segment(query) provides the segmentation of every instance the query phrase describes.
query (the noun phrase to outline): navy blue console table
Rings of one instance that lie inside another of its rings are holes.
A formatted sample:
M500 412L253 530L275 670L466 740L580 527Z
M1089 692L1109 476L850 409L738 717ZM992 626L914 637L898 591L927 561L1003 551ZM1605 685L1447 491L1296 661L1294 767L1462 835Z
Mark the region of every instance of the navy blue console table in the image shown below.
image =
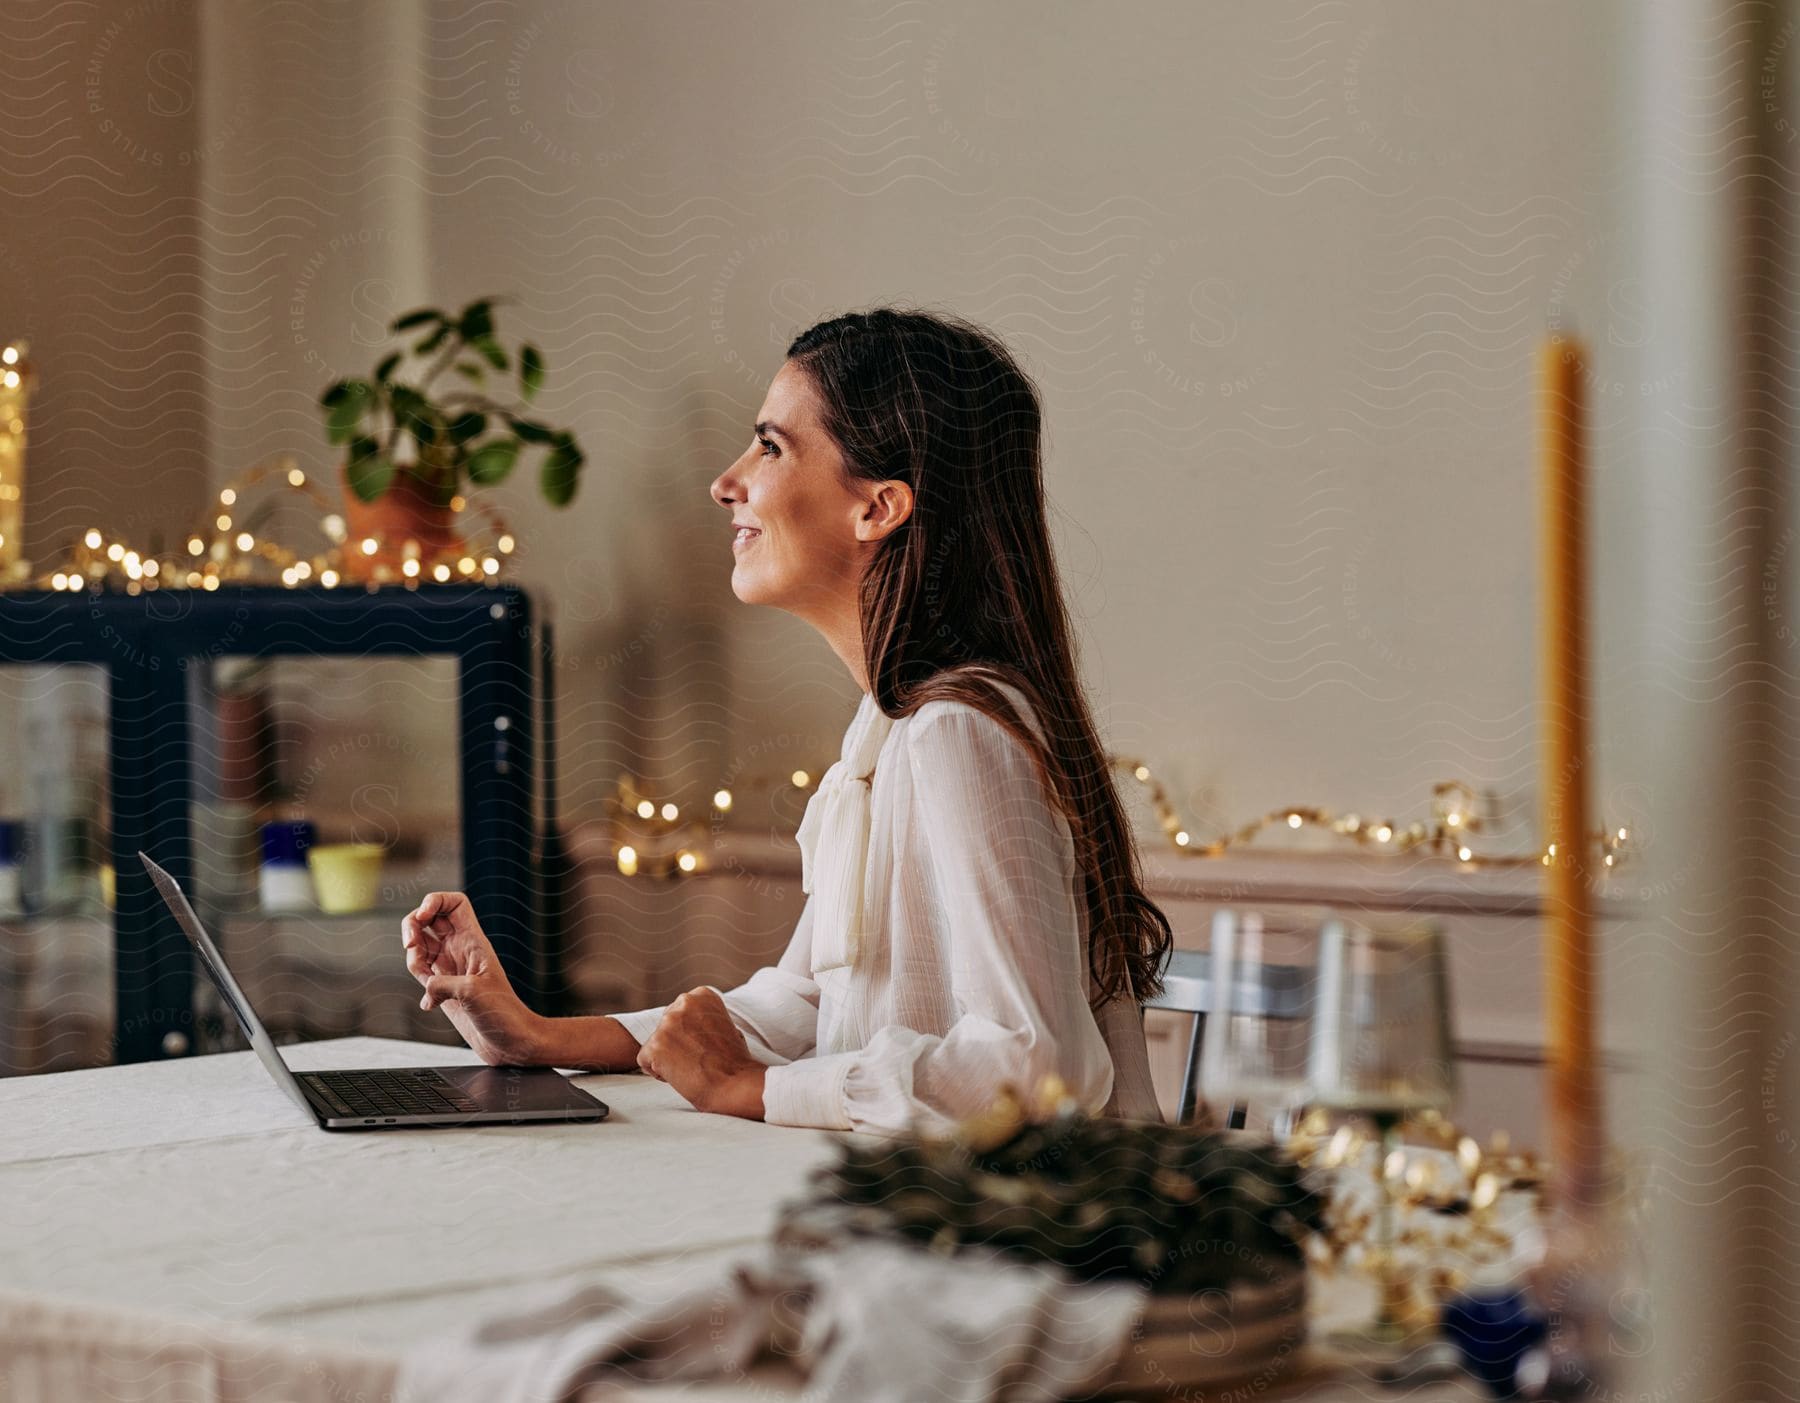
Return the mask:
M156 590L133 595L108 591L0 593L0 663L80 663L105 667L109 682L110 842L117 889L113 917L116 1010L115 1061L128 1062L183 1055L194 1047L194 967L186 939L162 905L135 854L148 851L191 891L194 876L190 811L194 775L189 736L196 667L219 657L455 656L459 665L460 794L464 884L511 978L533 1005L542 1004L537 910L534 724L539 670L550 662L527 593L513 585L442 585L409 589L226 587L216 590Z

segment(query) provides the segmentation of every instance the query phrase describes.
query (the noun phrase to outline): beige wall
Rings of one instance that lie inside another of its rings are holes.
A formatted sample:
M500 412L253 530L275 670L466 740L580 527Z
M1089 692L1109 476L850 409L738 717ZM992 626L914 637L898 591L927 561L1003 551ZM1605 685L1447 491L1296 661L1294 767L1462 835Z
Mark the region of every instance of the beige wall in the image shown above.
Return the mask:
M75 5L26 0L8 7L0 43L0 122L6 130L0 166L0 340L28 339L40 380L30 413L25 554L42 561L94 524L170 545L186 530L207 477L201 321L203 298L195 197L204 150L199 109L198 19L188 4Z
M1058 536L1106 733L1162 766L1202 827L1291 801L1418 813L1433 779L1468 775L1513 828L1534 819L1530 363L1546 325L1580 324L1610 381L1647 326L1608 257L1616 242L1612 7L1338 4L1315 6L890 5L534 4L263 11L207 7L209 114L229 114L208 168L205 206L214 325L214 473L283 447L326 463L310 401L330 374L371 363L380 320L418 298L512 292L502 328L540 340L553 366L546 409L580 428L592 462L576 507L554 514L520 481L498 493L525 540L522 574L552 599L564 630L571 804L590 808L626 762L697 798L719 778L832 755L851 686L807 629L729 598L726 537L705 485L740 445L788 336L820 314L893 298L949 308L997 327L1024 356L1045 390ZM1600 455L1623 455L1624 388L1598 406ZM1691 412L1677 384L1654 400L1671 417ZM1601 794L1608 812L1631 806L1623 785Z

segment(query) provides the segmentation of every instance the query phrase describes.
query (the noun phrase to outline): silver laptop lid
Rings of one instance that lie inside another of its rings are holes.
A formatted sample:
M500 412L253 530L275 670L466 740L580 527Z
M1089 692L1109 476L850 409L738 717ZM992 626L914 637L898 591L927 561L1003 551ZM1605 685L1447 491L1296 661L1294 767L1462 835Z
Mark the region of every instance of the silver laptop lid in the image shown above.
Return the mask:
M173 878L144 852L137 853L163 899L198 953L208 974L241 1026L252 1047L270 1074L306 1113L316 1121L317 1114L225 964L222 956L201 925L187 898Z

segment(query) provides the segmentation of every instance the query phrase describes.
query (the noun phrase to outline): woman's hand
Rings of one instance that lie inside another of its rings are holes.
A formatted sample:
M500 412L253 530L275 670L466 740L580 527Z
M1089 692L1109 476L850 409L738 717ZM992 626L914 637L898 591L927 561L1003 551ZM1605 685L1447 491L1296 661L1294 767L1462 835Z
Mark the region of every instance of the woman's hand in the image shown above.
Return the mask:
M464 893L434 892L424 898L418 908L403 918L402 930L407 966L424 987L421 1009L441 1008L471 1049L490 1065L527 1065L536 1061L543 1020L526 1007L513 990Z
M669 1005L651 1035L638 1051L638 1064L643 1071L670 1084L698 1109L758 1120L763 1118L764 1065L751 1056L743 1035L732 1020L718 992L702 986L679 996Z

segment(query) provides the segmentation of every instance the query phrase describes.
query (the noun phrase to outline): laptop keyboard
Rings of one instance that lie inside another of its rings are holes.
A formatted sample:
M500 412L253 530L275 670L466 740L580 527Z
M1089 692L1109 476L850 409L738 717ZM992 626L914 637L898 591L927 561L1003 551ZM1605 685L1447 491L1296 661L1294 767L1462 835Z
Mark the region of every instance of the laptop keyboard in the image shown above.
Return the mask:
M434 1071L382 1070L374 1071L320 1072L309 1074L308 1080L342 1116L385 1117L404 1115L472 1113L482 1109L479 1103Z

